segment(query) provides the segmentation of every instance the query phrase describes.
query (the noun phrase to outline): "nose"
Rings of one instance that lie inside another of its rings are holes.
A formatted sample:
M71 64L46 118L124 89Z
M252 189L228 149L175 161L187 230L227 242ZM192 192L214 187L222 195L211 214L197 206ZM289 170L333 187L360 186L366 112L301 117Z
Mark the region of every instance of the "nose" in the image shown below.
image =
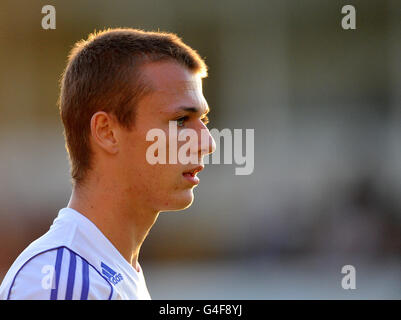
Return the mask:
M201 157L205 156L212 153L216 151L216 145L215 141L213 137L210 133L209 129L205 126L205 127L201 129L200 142L200 150L199 152Z

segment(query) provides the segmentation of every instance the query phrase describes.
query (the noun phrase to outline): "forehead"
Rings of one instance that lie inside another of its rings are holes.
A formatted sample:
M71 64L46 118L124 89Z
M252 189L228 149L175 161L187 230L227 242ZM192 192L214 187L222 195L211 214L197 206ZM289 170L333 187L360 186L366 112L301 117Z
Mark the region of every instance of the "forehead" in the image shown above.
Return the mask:
M189 106L199 108L203 113L208 107L202 92L202 80L200 76L192 73L184 67L173 61L163 61L165 62L150 63L145 65L142 73L145 79L149 83L152 88L152 92L149 96L147 104L152 104L152 107L150 111L162 113L167 112L172 112L176 109L182 106Z

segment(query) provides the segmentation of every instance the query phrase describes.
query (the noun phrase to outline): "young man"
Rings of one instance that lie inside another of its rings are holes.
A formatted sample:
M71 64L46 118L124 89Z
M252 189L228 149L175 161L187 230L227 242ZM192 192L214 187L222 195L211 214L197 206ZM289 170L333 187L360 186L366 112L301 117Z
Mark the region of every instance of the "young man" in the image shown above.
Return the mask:
M193 200L193 189L199 181L195 174L203 169L203 157L215 150L215 143L206 127L208 106L202 92L202 80L206 75L206 65L199 55L173 34L156 32L146 32L133 29L113 29L90 35L88 40L78 42L73 49L61 82L60 111L65 131L66 145L70 156L73 187L71 198L66 208L61 209L48 232L28 246L19 256L9 270L0 288L0 299L150 299L141 267L138 262L139 251L144 240L161 211L181 210L190 206ZM150 130L156 128L166 133L166 149L155 152L165 152L168 160L172 150L175 154L186 141L176 141L172 144L168 134L172 122L179 132L189 128L200 137L189 151L198 161L184 164L180 161L150 164L147 151L154 141L148 141L147 135ZM206 139L200 138L206 133Z

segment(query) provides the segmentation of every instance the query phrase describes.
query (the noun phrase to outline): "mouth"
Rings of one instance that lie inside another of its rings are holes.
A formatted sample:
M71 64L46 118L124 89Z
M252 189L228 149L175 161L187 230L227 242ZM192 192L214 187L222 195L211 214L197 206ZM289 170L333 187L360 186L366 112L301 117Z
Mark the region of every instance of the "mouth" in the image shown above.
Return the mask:
M199 179L196 175L196 174L204 169L204 166L202 165L195 167L184 172L182 174L184 177L185 178L193 184L197 184L199 183Z

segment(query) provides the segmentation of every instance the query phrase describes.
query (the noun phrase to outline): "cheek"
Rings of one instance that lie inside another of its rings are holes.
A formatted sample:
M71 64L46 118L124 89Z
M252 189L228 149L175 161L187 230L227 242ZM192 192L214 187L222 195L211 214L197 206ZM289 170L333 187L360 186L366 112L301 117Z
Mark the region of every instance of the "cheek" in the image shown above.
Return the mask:
M146 158L149 147L154 145L155 141L146 141L146 134L141 135L132 135L126 138L122 149L123 159L124 162L122 167L128 168L129 175L129 179L134 183L141 186L146 189L150 188L154 190L173 189L177 189L180 182L180 176L182 169L179 164L169 164L169 140L168 135L166 135L165 156L166 164L162 164L158 163L151 165ZM178 153L178 147L184 142L178 142L176 148L176 156ZM156 149L155 156L158 156L159 149Z
M121 149L122 153L124 154L124 158L131 163L131 165L141 169L145 167L148 163L146 159L146 153L148 149L154 142L152 141L146 141L146 135L140 134L131 134L124 139Z
M162 189L166 188L170 188L177 184L179 177L179 171L176 165L162 164L158 164L154 165L149 165L147 170L152 179L157 182L157 185Z

